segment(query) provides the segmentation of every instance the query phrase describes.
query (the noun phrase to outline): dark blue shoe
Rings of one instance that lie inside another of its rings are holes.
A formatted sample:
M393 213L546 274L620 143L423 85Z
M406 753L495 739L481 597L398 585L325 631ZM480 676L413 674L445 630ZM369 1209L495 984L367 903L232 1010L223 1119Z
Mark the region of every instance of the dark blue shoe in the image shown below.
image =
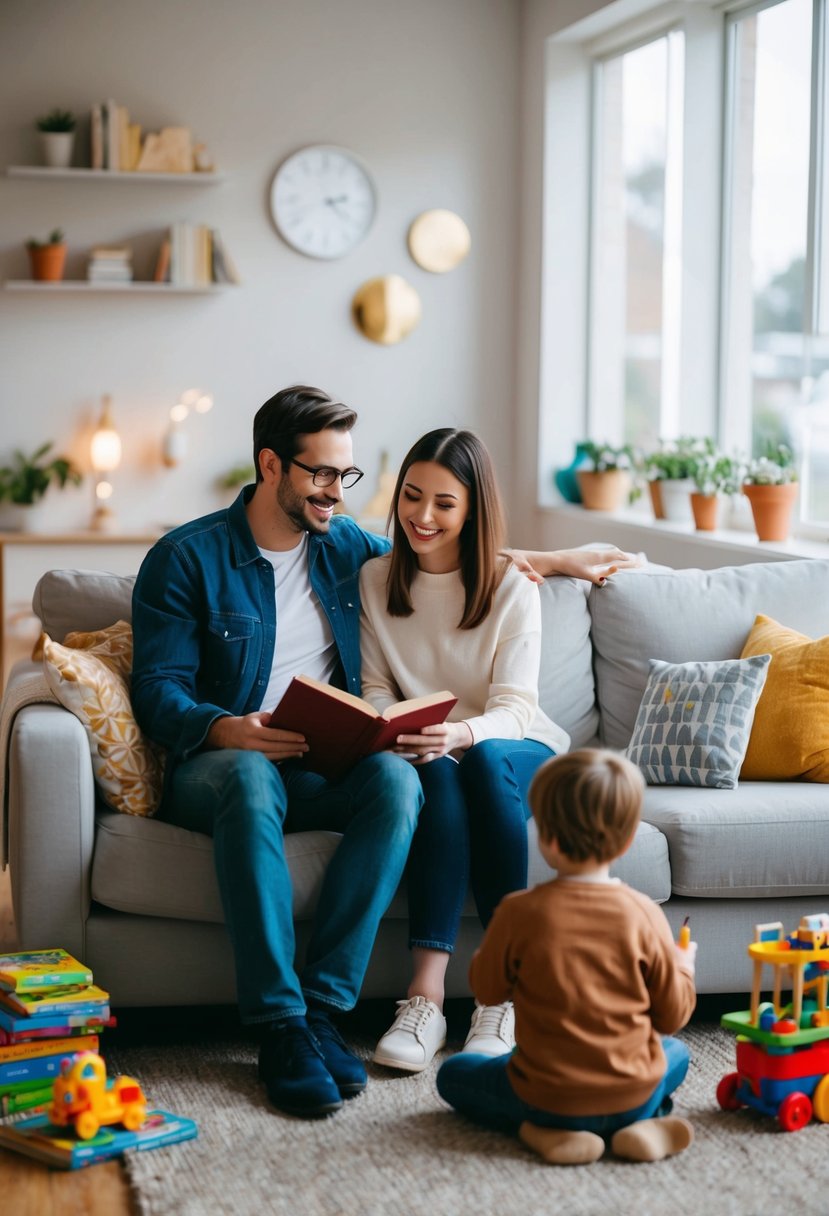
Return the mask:
M367 1082L367 1072L361 1060L349 1050L339 1032L326 1012L318 1009L309 1009L307 1016L308 1025L320 1048L327 1069L337 1086L340 1095L345 1099L355 1097L366 1089Z
M265 1085L269 1099L274 1106L285 1113L305 1117L321 1117L339 1110L343 1104L338 1087L326 1066L321 1049L307 1025L274 1025L268 1028L260 1046L258 1069L259 1078Z

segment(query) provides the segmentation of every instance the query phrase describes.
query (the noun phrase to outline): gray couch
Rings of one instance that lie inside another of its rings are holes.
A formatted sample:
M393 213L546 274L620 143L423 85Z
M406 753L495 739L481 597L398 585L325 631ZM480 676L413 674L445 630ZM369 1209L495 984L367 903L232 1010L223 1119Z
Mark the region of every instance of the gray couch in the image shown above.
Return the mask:
M8 836L14 909L21 947L64 946L84 960L120 1006L233 1002L233 965L214 874L211 839L163 823L114 813L97 802L86 738L78 719L57 705L31 704L20 710L12 726L8 765ZM551 579L541 588L544 643L540 694L545 710L571 733L573 747L597 740L620 749L630 737L651 657L675 661L737 658L758 611L814 637L829 633L829 561L793 561L704 571L634 572L619 575L599 590L574 580ZM688 913L699 944L698 988L705 993L748 988L747 946L754 922L781 919L788 928L804 913L829 909L829 787L809 783L743 783L735 791L651 786L635 844L615 868L621 877L662 904L675 930ZM41 579L33 602L48 634L60 640L69 629L96 629L130 615L131 580L98 573L55 571ZM362 994L400 997L408 983L406 900L399 892L382 924ZM299 950L303 945L324 870L339 837L315 832L288 837ZM466 969L481 932L469 901L449 975L450 995L467 995ZM530 884L548 877L530 822ZM12 672L10 691L31 667L21 663ZM596 948L601 950L601 926L597 926Z

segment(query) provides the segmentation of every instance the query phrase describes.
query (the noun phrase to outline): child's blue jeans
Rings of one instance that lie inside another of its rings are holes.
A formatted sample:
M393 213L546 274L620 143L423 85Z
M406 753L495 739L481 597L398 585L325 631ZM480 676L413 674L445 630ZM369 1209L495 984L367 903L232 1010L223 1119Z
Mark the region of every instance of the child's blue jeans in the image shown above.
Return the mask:
M610 1136L621 1128L639 1120L668 1114L672 1108L671 1096L685 1078L691 1055L683 1042L671 1037L664 1037L662 1043L666 1058L665 1075L648 1100L640 1106L610 1115L566 1116L536 1108L522 1101L512 1088L506 1069L511 1052L495 1058L472 1053L460 1053L447 1060L438 1071L436 1082L439 1095L458 1111L477 1123L498 1131L516 1134L521 1123L526 1121L540 1126L565 1130L591 1131L602 1136Z

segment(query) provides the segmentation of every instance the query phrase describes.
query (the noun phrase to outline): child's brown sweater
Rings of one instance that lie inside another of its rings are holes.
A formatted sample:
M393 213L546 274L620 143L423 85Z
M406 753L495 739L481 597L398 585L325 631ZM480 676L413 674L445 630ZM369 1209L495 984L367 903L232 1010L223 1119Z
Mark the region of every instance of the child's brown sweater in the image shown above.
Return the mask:
M658 1034L672 1034L687 1022L696 1004L693 978L679 969L668 921L656 903L625 885L568 880L555 880L505 898L498 907L470 967L470 984L479 1003L490 1005L512 999L515 1007L517 1048L508 1065L509 1078L518 1096L532 1106L563 1115L611 1114L638 1107L648 1099L663 1076L666 1063Z

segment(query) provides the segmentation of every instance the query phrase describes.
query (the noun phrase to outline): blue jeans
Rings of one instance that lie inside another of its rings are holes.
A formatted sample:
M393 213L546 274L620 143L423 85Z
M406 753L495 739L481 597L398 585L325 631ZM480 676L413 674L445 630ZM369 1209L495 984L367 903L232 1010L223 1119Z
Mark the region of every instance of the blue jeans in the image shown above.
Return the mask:
M666 1037L661 1040L666 1059L666 1069L663 1079L646 1102L638 1107L610 1115L563 1116L534 1107L522 1101L512 1088L507 1070L510 1053L494 1058L472 1053L460 1053L447 1060L438 1071L436 1082L439 1094L445 1101L470 1119L491 1129L515 1134L523 1121L549 1128L590 1131L608 1137L621 1128L639 1120L668 1114L672 1108L671 1096L686 1077L690 1056L684 1043L672 1037Z
M459 763L447 756L417 767L425 799L412 846L407 874L411 946L453 952L463 904L470 881L480 921L485 928L499 902L507 893L526 888L528 864L527 821L530 811L527 801L527 791L537 769L554 754L550 748L533 740L487 739L464 752Z
M203 752L176 767L160 816L170 823L213 836L215 864L225 917L234 952L239 1006L243 1023L262 1023L305 1013L307 996L338 1010L350 1010L356 1002L380 920L392 899L403 872L423 797L417 775L410 763L388 752L372 756L359 763L344 780L334 784L290 761L278 767L256 751L228 749ZM284 852L283 833L313 830L340 832L344 834L325 872L304 967L298 977L294 964L295 943L292 910L292 886Z

